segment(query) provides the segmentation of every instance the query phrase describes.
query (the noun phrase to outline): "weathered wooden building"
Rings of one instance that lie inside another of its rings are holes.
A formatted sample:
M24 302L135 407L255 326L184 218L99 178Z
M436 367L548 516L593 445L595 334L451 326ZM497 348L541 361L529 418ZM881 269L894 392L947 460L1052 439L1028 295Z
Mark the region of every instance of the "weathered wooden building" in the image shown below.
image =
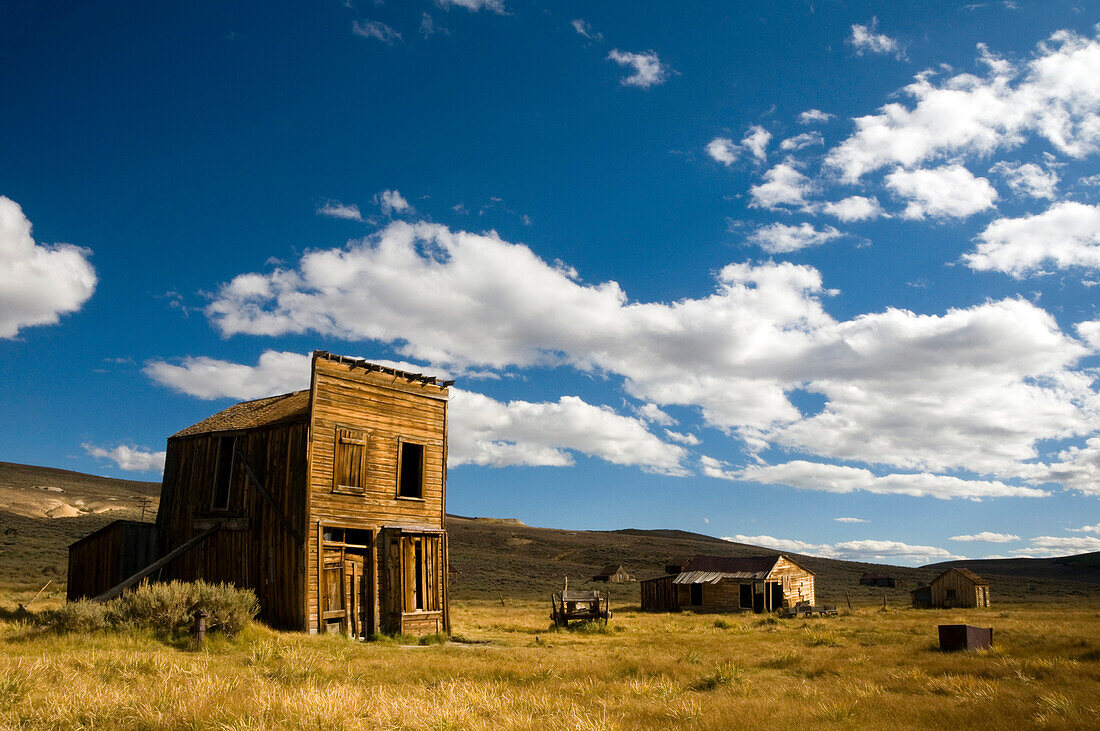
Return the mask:
M990 607L989 582L968 569L952 567L948 569L933 580L928 587L920 587L911 592L914 607L954 608L983 607Z
M863 573L859 580L860 585L894 588L902 584L902 582L891 576L871 573Z
M698 555L679 566L678 572L640 582L642 610L651 611L677 611L686 610L710 612L754 611L771 611L803 602L815 603L814 574L783 555L738 558Z
M223 581L255 590L261 606L261 618L274 627L315 632L343 632L363 638L377 632L419 634L449 631L447 549L445 522L448 382L319 351L312 356L311 389L237 404L169 437L157 528L157 555L164 556L205 534L158 573L160 579Z
M635 576L627 571L627 570L622 564L608 564L602 568L597 574L592 576L590 580L594 582L622 583L635 581Z

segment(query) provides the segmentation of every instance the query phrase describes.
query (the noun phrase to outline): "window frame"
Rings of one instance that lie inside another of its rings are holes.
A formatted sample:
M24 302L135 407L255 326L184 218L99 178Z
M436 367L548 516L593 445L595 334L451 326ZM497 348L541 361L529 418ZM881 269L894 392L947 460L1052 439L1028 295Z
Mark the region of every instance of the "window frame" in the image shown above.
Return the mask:
M210 501L210 512L228 512L232 503L234 475L236 471L237 434L221 434L216 437L217 441L217 449ZM229 444L229 467L223 474L222 469L226 444ZM224 500L220 500L222 480L224 473Z
M426 466L427 446L424 442L416 441L403 437L398 438L398 448L395 493L395 499L402 500L424 501ZM402 490L405 471L405 446L414 446L420 448L419 473L417 482L419 490L417 495L404 494Z

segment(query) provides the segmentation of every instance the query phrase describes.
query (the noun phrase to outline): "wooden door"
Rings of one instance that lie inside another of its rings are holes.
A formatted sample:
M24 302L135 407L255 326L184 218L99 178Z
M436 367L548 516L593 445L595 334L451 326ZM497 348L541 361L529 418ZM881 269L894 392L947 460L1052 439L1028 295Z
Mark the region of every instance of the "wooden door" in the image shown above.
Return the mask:
M373 632L373 620L374 604L371 589L372 581L364 554L349 550L344 555L345 605L347 612L349 634L353 637L367 639Z
M348 631L346 606L347 594L346 590L345 563L342 549L324 548L323 574L321 578L322 620L322 631Z

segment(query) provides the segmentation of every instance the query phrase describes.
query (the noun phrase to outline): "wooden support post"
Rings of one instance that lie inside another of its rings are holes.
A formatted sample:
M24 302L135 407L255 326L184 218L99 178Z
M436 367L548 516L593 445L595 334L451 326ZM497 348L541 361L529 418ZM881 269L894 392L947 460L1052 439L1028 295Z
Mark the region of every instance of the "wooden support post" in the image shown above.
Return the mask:
M882 598L882 609L886 609L887 607L887 597L886 593L883 593Z
M852 611L852 605L851 601L850 594L849 592L845 592L846 599L849 611Z

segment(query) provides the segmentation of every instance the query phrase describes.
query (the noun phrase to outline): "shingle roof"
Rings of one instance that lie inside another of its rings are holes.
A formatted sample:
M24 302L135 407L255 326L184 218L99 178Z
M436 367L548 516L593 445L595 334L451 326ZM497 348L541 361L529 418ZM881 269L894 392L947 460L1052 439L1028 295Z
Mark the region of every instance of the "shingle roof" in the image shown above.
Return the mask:
M959 573L976 585L989 585L989 582L968 569L964 568L952 567L933 580L938 580L948 573L953 570Z
M206 433L241 430L293 421L307 417L309 412L309 390L304 390L291 393L238 403L174 434L171 438L184 437Z

